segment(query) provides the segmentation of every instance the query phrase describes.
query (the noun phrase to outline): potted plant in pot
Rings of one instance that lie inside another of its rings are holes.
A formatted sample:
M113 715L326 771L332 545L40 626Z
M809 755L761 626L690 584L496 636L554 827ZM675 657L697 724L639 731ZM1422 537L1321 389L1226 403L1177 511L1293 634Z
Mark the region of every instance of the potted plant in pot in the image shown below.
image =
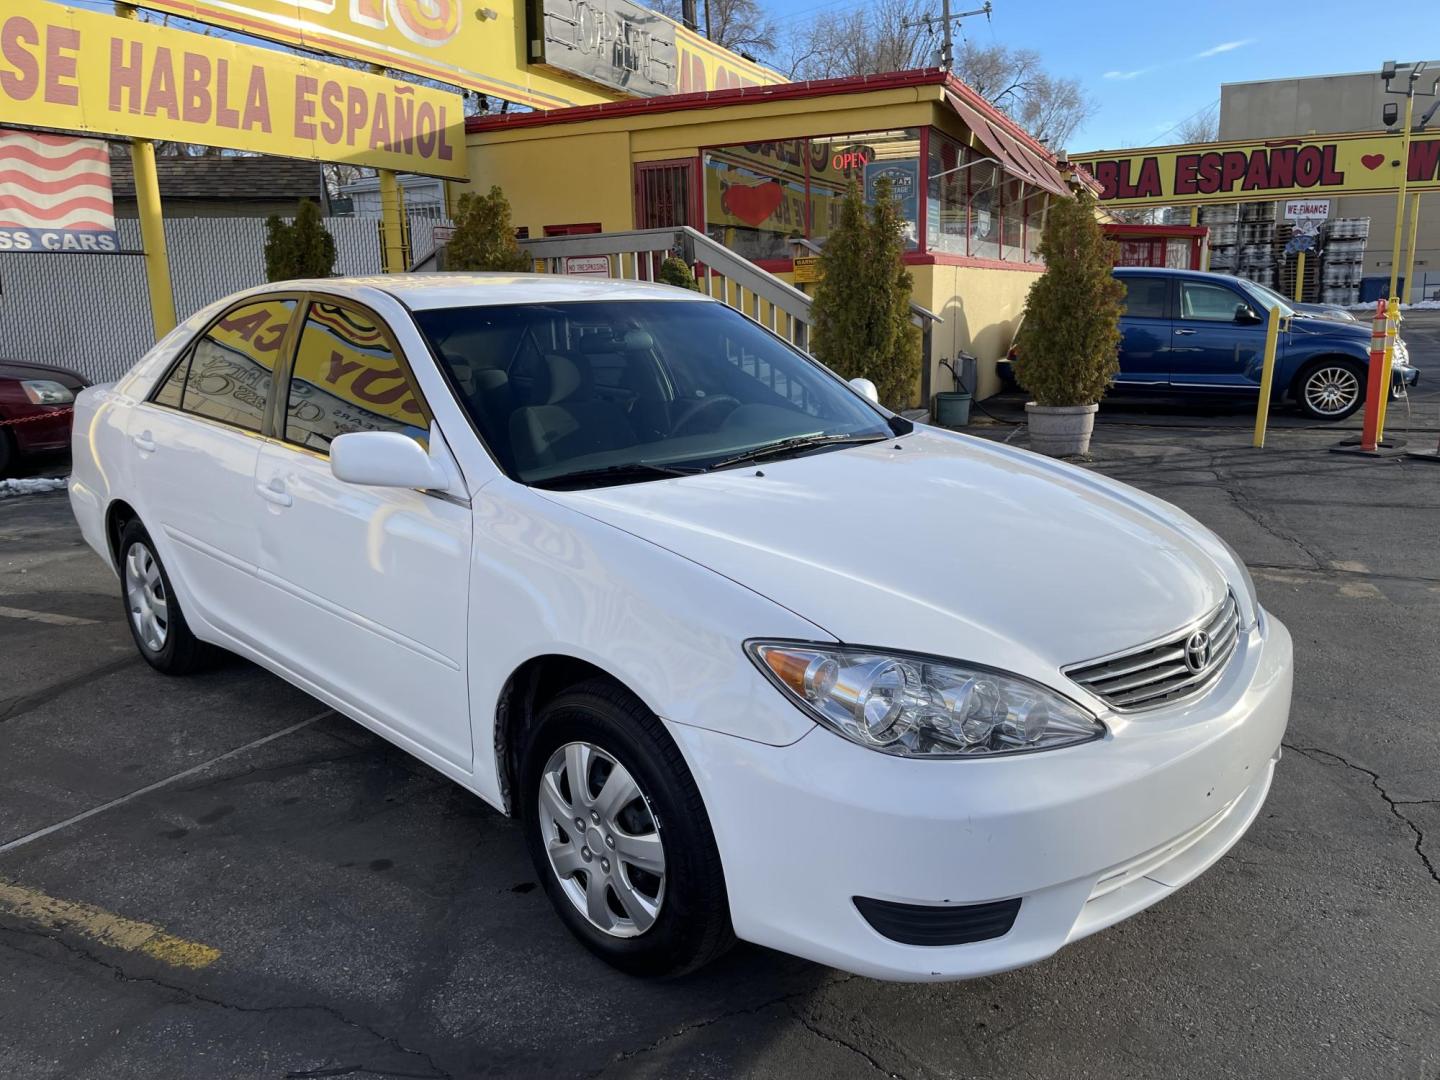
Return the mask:
M1058 200L1050 210L1039 249L1048 269L1031 287L1013 366L1017 382L1035 398L1026 404L1031 449L1053 456L1071 456L1087 453L1098 403L1118 370L1119 321L1125 288L1112 274L1114 255L1095 212L1095 200L1086 190L1073 198Z

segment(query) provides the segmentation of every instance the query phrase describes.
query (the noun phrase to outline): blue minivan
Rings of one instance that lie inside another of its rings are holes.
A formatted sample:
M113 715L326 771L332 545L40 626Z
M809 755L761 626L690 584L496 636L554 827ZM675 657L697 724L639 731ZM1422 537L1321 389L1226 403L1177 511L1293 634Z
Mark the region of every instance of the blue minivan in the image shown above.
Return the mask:
M1276 294L1233 276L1195 271L1121 266L1114 274L1126 287L1119 354L1120 366L1111 394L1135 393L1179 397L1231 397L1254 400L1258 393L1264 353L1267 306L1280 302ZM1350 416L1364 402L1371 332L1369 324L1342 322L1297 311L1285 304L1280 313L1291 320L1280 335L1273 386L1273 400L1291 399L1313 419L1332 421ZM1418 382L1418 370L1410 366L1404 341L1396 339L1391 390ZM1001 362L1001 379L1013 382L1008 363Z

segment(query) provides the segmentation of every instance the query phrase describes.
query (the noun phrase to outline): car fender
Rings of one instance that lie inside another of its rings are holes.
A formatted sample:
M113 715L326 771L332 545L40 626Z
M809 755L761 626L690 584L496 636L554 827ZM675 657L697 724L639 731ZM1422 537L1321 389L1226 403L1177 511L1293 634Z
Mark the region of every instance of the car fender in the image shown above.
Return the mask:
M582 660L610 674L662 719L774 745L788 745L813 730L814 723L774 689L752 664L741 647L751 636L835 641L819 627L735 581L629 533L559 505L535 490L502 478L485 486L472 501L475 523L471 583L469 659L476 791L499 806L502 802L494 727L510 677L530 659L556 654Z

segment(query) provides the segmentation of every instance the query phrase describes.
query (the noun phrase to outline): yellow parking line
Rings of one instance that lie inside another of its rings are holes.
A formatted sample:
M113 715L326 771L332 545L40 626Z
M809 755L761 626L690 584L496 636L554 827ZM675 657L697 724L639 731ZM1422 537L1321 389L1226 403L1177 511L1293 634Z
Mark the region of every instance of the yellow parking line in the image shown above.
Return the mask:
M216 948L170 935L157 925L130 919L84 903L59 899L0 879L0 911L37 924L47 929L72 932L112 948L141 953L176 967L203 969L216 961L222 953Z

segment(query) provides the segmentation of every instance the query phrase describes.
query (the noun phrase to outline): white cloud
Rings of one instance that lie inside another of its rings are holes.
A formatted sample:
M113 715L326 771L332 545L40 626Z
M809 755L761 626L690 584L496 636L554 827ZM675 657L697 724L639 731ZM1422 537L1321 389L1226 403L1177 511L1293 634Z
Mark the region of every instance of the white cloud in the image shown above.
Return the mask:
M1103 78L1110 80L1132 80L1146 73L1152 69L1147 68L1127 71L1112 70L1104 73Z
M1195 54L1191 59L1203 59L1219 55L1255 43L1258 39L1248 38L1225 42Z

